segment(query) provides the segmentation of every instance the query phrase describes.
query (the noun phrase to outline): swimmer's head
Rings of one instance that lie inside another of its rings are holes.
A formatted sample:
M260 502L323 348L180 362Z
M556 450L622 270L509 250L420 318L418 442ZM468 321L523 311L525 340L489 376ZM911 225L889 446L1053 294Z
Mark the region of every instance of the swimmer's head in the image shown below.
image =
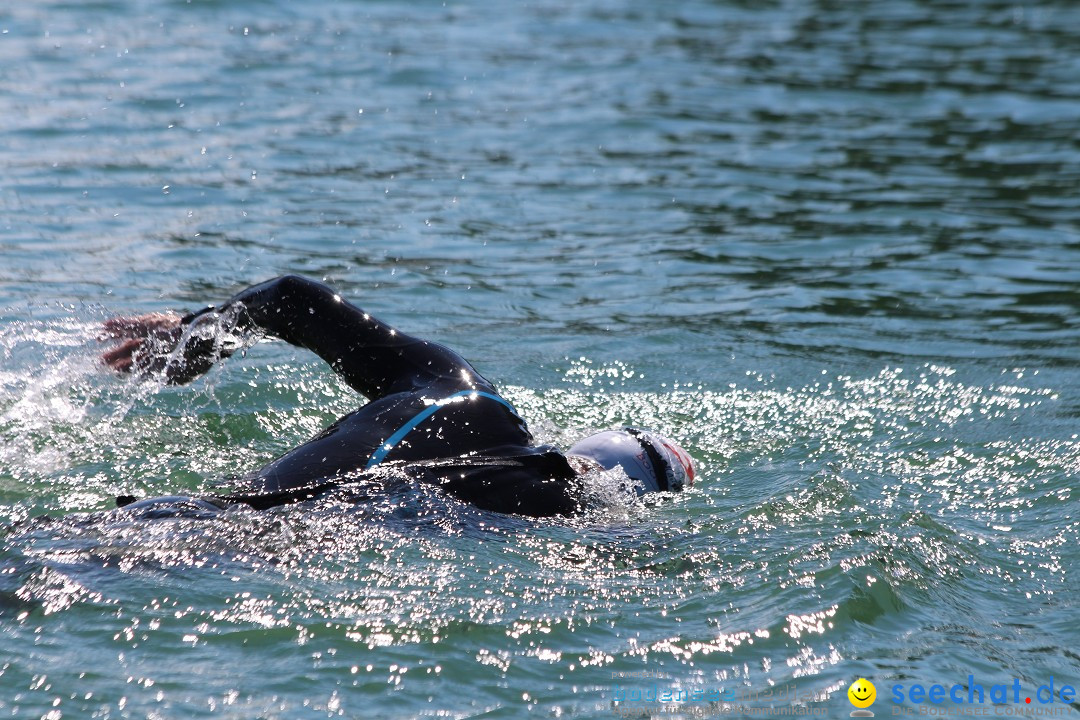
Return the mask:
M652 432L631 428L616 431L606 431L585 438L574 445L567 451L567 455L583 457L595 462L605 469L609 470L619 466L634 483L634 488L639 495L663 491L680 491L694 483L695 469L689 454L673 441Z

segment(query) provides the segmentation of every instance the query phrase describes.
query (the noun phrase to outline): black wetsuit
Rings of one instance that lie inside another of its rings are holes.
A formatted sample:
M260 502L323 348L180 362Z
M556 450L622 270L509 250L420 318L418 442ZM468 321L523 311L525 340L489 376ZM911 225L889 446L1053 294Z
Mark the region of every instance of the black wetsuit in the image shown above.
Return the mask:
M449 348L399 332L341 298L326 285L292 274L246 289L221 306L187 316L184 323L202 323L210 311L235 320L240 331L267 334L312 351L328 362L346 383L369 399L367 404L338 420L319 435L248 476L255 493L230 498L260 507L311 497L345 479L376 475L387 468L438 486L451 495L486 510L532 516L568 515L580 509L580 482L563 454L551 446L536 446L522 418L472 366ZM211 358L195 372L208 368Z

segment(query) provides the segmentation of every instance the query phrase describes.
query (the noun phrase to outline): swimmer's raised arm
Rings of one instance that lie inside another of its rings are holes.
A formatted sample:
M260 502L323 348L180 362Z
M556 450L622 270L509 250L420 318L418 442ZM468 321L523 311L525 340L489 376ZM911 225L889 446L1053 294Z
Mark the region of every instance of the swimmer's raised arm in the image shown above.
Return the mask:
M174 315L155 315L112 320L105 328L110 337L124 338L126 342L102 356L105 363L119 371L163 371L168 382L185 383L206 372L216 360L228 356L235 348L211 341L205 333L185 332L185 327L232 320L242 332L267 334L312 351L327 361L351 387L371 398L436 383L461 389L487 389L491 387L464 359L444 346L401 333L348 302L322 283L295 275L286 275L244 290L220 306L182 317ZM185 347L175 351L182 340Z

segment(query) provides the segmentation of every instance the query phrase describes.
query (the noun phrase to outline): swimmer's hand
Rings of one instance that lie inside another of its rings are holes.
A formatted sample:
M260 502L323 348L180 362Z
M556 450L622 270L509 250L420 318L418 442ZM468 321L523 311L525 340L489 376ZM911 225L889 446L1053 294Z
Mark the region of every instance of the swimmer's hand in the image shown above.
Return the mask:
M181 315L173 313L153 313L140 316L112 318L104 322L100 340L120 339L121 343L103 353L101 357L103 364L120 373L133 373L141 375L162 375L169 384L184 384L205 373L213 364L212 352L206 346L206 342L190 337L181 352L176 351L185 334Z

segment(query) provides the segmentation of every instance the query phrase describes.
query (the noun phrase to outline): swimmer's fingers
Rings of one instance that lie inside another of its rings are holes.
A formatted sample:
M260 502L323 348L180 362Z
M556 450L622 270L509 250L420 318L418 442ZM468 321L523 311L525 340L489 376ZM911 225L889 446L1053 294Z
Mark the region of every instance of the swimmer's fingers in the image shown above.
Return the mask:
M123 341L101 354L102 362L117 372L157 377L172 385L187 383L206 373L216 361L231 354L233 349L222 347L219 330L212 319L199 327L201 320L189 326L183 324L181 316L171 313L155 313L136 317L119 317L104 322L102 340L117 339Z
M146 377L156 377L171 385L186 384L206 373L222 355L214 350L213 338L189 338L182 348L178 348L181 334L178 328L174 335L156 335L148 339L127 340L101 356L105 364L121 373L132 373Z
M120 373L136 373L146 375L153 374L166 369L175 350L182 336L182 328L178 325L172 328L162 325L143 336L125 339L117 345L102 353L101 358L103 364Z
M131 317L117 317L106 320L103 324L100 339L134 339L143 338L162 333L168 333L180 327L181 321L181 316L174 313L152 313L144 315Z
M144 342L140 339L129 339L117 346L103 353L101 357L103 363L118 372L125 373L131 372L134 361L134 356Z
M179 331L173 336L166 334L156 334L146 338L130 338L102 353L101 358L104 364L120 372L129 372L136 370L145 372L161 369L175 347L179 338Z

